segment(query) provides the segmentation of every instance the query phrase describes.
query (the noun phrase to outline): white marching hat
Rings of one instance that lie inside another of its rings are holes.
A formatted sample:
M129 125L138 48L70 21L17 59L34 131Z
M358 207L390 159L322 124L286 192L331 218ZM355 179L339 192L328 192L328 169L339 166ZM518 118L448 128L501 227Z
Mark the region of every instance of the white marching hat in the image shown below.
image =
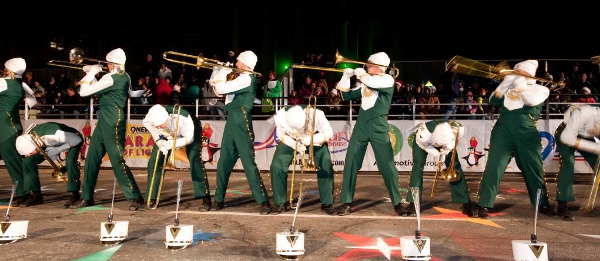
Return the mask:
M106 60L113 63L124 65L126 61L126 57L125 53L120 47L109 52L106 56Z
M526 60L516 64L514 67L514 69L520 69L526 72L531 76L535 76L537 68L538 68L538 61L536 60Z
M24 156L29 154L33 152L36 148L36 147L30 135L25 134L23 135L19 135L16 139L16 148L19 154Z
M160 104L156 104L151 107L148 112L146 117L147 117L150 123L154 126L159 126L166 122L169 116L169 114L165 108L161 105Z
M431 260L430 243L430 237L423 237L417 238L414 236L401 236L400 239L401 251L403 260Z
M27 236L28 225L29 221L27 220L21 220L17 221L12 221L0 222L0 245L12 243L17 241L17 240L26 238Z
M8 60L7 60L4 65L5 67L16 75L22 75L24 72L26 68L26 63L24 59L22 58L13 58Z
M367 60L378 65L382 65L383 66L379 66L381 70L385 72L386 68L388 67L390 63L390 59L388 55L384 52L377 52L379 53L372 54Z
M120 243L128 237L128 227L129 221L113 221L111 222L101 222L101 233L100 240L103 245L107 245L118 244Z
M547 244L543 242L538 242L534 243L530 240L512 240L513 260L528 261L549 261L548 257Z
M304 244L304 233L296 231L292 232L288 231L276 233L276 253L281 257L287 260L296 260L301 259L304 255L305 251Z
M193 225L167 225L166 228L166 237L165 244L167 249L172 250L178 250L183 249L187 247L193 243Z
M433 135L434 142L438 145L443 146L450 146L454 141L454 135L455 135L452 130L452 128L449 123L445 122L437 125L436 126L434 130L432 135Z
M253 70L257 62L257 57L255 53L251 51L244 51L238 55L237 59Z
M286 112L286 121L289 127L293 128L291 129L299 130L306 124L305 119L306 121L306 113L302 107L298 105L297 105L290 107Z

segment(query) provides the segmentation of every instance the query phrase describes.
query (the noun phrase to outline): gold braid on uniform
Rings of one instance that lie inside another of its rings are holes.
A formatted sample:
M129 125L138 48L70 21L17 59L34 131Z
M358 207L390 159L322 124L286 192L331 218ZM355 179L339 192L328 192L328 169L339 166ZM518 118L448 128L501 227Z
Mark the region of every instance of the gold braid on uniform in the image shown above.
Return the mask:
M252 146L254 146L254 142L253 144L254 139L252 131L250 129L250 122L247 116L247 110L242 106L241 108L243 112L244 117L246 122L246 127L251 143ZM258 171L258 175L259 183L262 189L261 190L262 192L266 192L266 187L265 189L264 183L261 176L260 175L260 171ZM254 152L254 158L253 160L255 161L256 154Z
M563 164L563 156L561 152L559 150L558 153L559 159L558 170L555 176L555 182L558 182L559 175ZM557 137L558 131L559 129L564 128L566 124L563 121L557 128L554 133L554 137ZM557 195L562 193L557 185ZM554 151L556 142L554 143L552 147L552 151Z

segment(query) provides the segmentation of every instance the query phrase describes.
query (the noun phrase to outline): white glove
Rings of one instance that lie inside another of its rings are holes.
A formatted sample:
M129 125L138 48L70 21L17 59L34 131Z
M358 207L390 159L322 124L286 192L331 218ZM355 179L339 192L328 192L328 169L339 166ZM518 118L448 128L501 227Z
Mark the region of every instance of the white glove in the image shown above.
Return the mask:
M521 91L525 91L529 89L530 89L530 87L527 82L527 80L526 78L522 76L518 76L513 82L513 85L516 90Z
M320 146L325 142L325 135L322 133L316 133L318 134L314 134L312 138L313 145ZM310 135L306 135L301 138L302 143L307 146L310 146L311 139Z
M46 150L46 154L51 157L56 156L58 156L60 153L61 152L60 147L48 147Z
M228 67L223 67L220 71L220 72L218 73L227 75L230 74L232 71L232 69Z
M89 71L91 67L91 65L85 65L82 69L85 73L89 72Z
M155 142L156 145L159 149L164 146L164 145L167 141L168 140L160 139Z
M96 64L95 65L91 65L90 68L89 68L87 73L89 74L93 74L93 75L97 74L102 71L102 67L100 65Z
M159 149L164 155L167 155L170 149L171 150L173 146L173 140L166 140Z
M437 149L431 146L429 146L429 147L424 150L428 153L428 154L432 156L437 160L437 159L440 155L440 151Z
M358 68L354 69L354 76L355 74L357 78L361 78L363 76L367 74L365 70L362 68Z
M349 78L353 76L354 74L354 69L350 68L345 68L343 74L344 72L343 76Z
M300 143L299 143L297 147L297 148L296 152L300 153L304 153L306 150L306 146Z

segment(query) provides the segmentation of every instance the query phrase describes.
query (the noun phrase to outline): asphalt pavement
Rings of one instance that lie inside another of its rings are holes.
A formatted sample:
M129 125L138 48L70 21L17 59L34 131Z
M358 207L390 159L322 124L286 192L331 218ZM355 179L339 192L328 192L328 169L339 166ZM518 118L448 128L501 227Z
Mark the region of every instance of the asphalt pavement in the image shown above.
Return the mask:
M301 183L297 172L293 197L300 195L298 188L303 187L303 199L300 208L277 215L259 215L260 206L254 202L244 174L240 172L232 172L223 211L198 212L202 200L193 198L190 175L183 171L168 171L162 188L160 203L156 209L128 210L128 204L118 186L112 205L114 177L111 169L103 169L100 174L95 193L96 206L79 209L62 209L63 205L70 196L63 182L52 178L50 169L42 169L40 173L44 203L36 206L10 208L10 222L28 220L27 237L0 247L3 260L286 260L276 252L276 235L289 230L292 225L304 235L304 253L301 260L403 260L399 237L415 235L415 230L420 230L422 236L429 238L431 260L513 260L512 240L531 240L531 234L537 235L538 242L545 243L549 260L596 260L600 249L600 230L597 207L591 212L579 210L579 206L589 201L592 179L591 175L578 175L575 186L576 201L569 204L576 220L567 222L558 217L539 214L536 222L535 209L529 202L525 185L519 173L507 173L500 186L500 191L490 219L470 218L460 212L461 204L450 202L449 184L445 181L439 180L432 200L433 173L425 174L420 216L416 217L401 217L396 214L382 179L378 173L362 173L358 175L355 199L351 214L346 216L331 216L321 212L315 173L303 173ZM167 226L175 224L177 218L180 225L193 225L193 242L184 249L168 250L165 245ZM101 224L107 221L112 212L113 221L128 221L127 238L117 244L105 245L100 242ZM0 211L6 216L12 183L5 168L0 168ZM473 201L476 196L481 173L468 173L467 177ZM145 169L134 169L133 173L142 191L146 189L147 175ZM336 205L342 178L342 173L335 173ZM400 186L408 187L408 173L400 173ZM555 205L554 196L556 184L549 180L551 204ZM215 185L215 172L209 172L210 185L213 193ZM270 189L269 172L260 173L266 185ZM178 180L183 181L179 204L177 209Z

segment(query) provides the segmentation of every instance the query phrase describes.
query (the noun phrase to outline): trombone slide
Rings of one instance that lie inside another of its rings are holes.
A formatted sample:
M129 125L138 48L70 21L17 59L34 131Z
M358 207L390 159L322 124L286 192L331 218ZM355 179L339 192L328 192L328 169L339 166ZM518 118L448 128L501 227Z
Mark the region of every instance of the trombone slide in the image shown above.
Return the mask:
M598 177L600 170L600 155L597 159L594 170L595 171L595 175L592 183L592 187L589 194L589 197L586 203L580 207L582 210L588 212L592 212L594 208L595 201L596 195L597 197L598 188L600 185L600 179L598 179Z

